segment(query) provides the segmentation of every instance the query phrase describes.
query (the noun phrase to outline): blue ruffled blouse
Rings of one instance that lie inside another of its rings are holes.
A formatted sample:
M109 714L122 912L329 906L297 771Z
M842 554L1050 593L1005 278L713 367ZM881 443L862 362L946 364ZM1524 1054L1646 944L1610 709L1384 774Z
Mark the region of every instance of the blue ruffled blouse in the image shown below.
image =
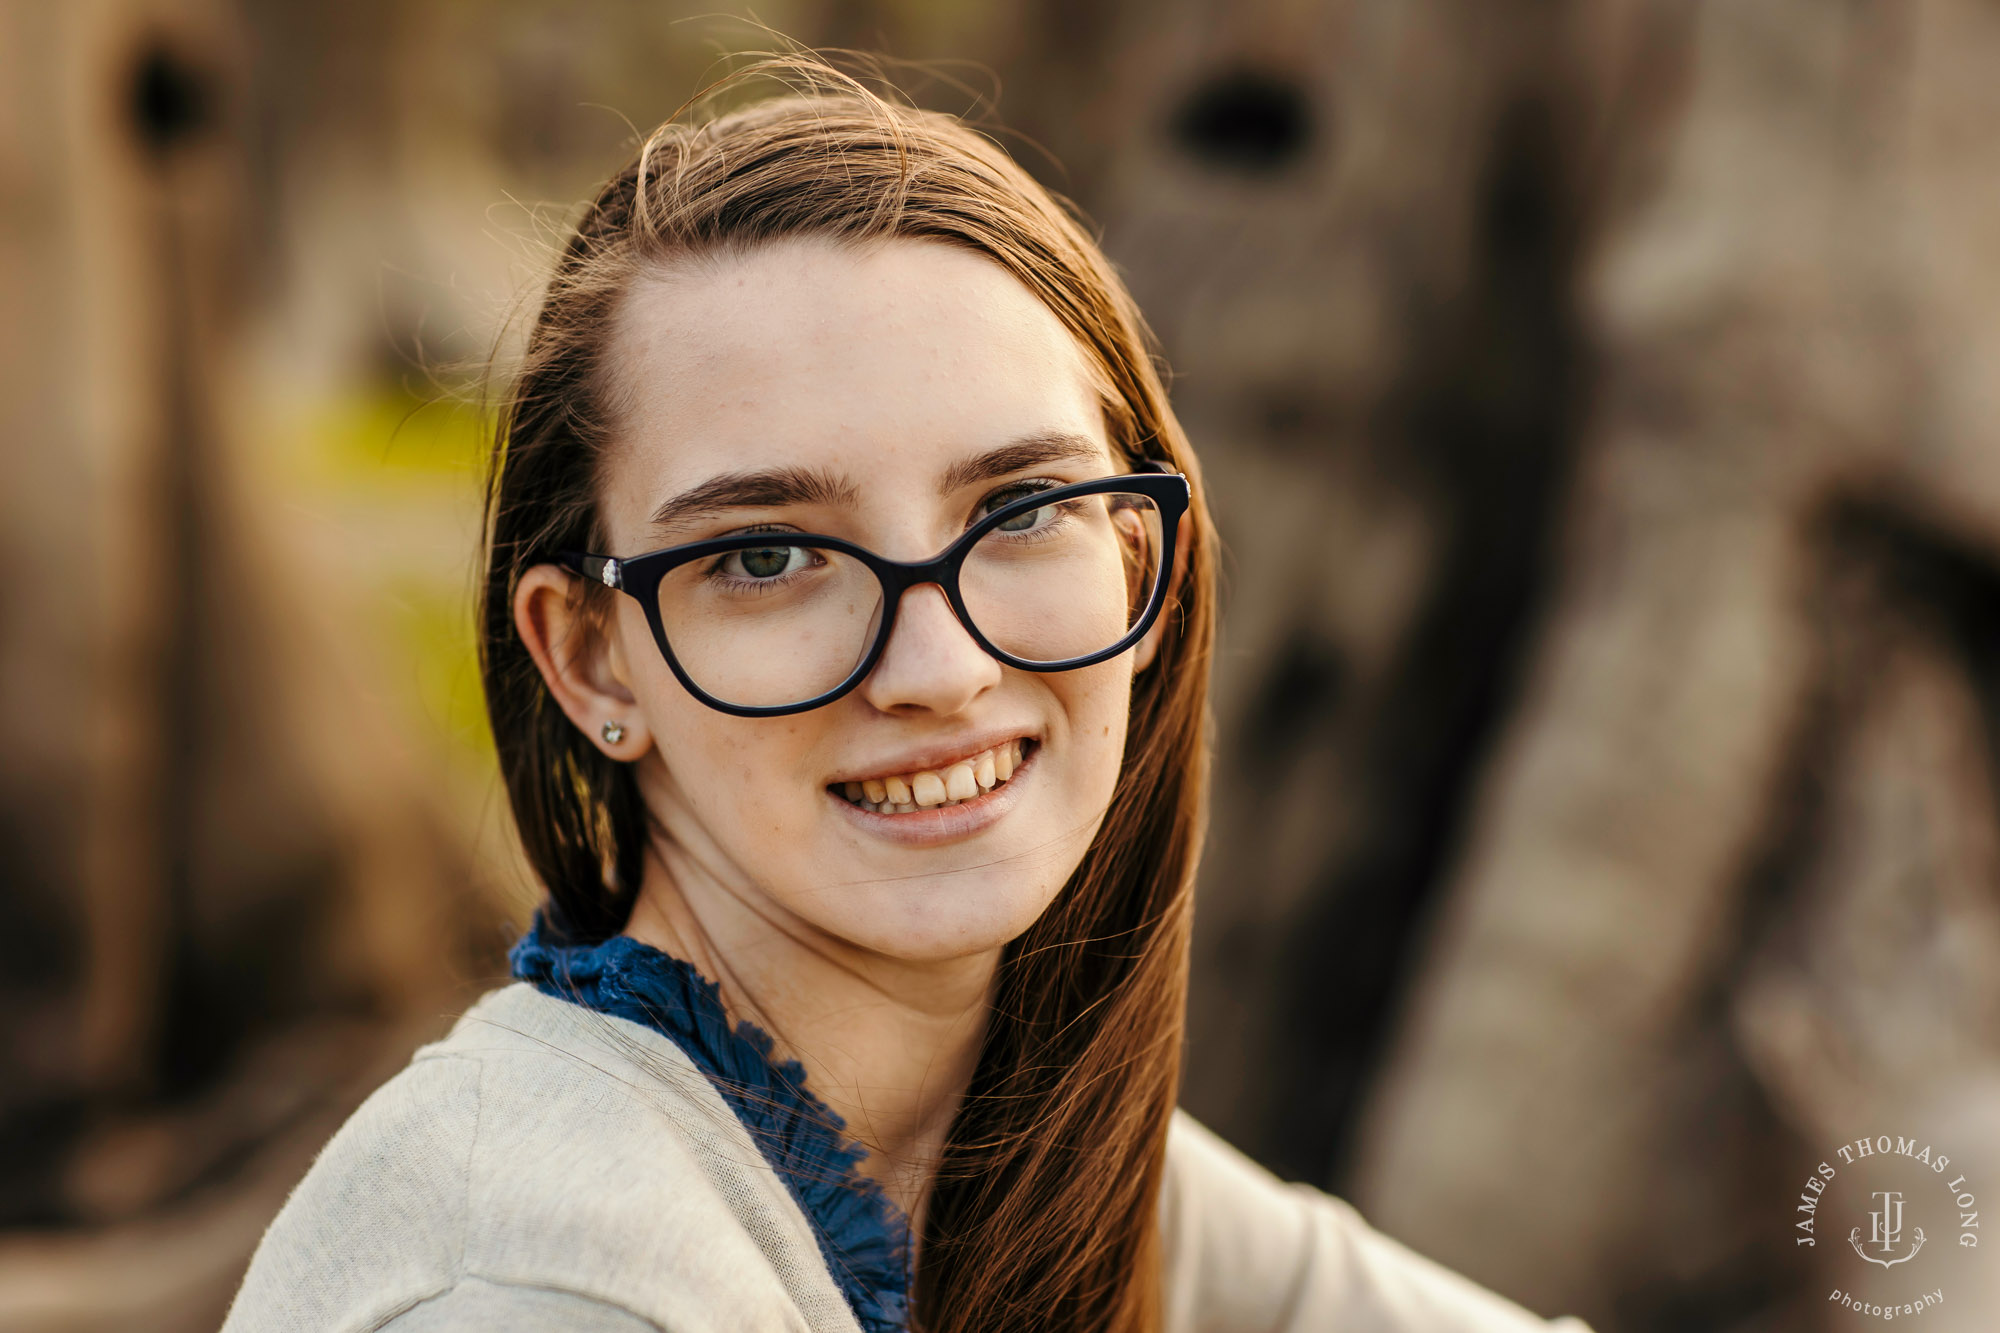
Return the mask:
M705 1074L743 1124L810 1223L829 1268L865 1333L902 1333L907 1324L910 1246L906 1219L875 1182L858 1170L866 1150L846 1139L844 1121L805 1087L805 1072L797 1061L774 1062L771 1036L749 1022L731 1026L716 986L683 961L621 934L589 946L559 944L540 913L509 955L513 974L548 995L649 1027L678 1045Z

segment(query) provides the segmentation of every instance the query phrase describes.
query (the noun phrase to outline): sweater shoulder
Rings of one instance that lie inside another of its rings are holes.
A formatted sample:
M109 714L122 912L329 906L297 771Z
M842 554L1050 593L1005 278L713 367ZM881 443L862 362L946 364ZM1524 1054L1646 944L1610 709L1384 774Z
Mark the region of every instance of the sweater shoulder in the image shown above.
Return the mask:
M331 1140L267 1233L239 1295L226 1333L255 1328L368 1329L469 1282L574 1293L662 1327L843 1328L847 1313L802 1216L725 1103L677 1046L648 1030L516 985L490 993L371 1096Z
M368 1328L449 1288L461 1267L471 1157L479 1113L480 1062L464 1058L432 1058L414 1062L378 1088L332 1137L288 1199L260 1243L225 1324L226 1333L269 1328L330 1329Z

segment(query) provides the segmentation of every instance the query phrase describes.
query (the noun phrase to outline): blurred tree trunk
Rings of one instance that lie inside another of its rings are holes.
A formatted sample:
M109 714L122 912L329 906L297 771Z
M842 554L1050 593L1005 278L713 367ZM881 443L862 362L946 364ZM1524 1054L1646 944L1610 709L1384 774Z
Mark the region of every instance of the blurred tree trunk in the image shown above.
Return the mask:
M1608 1328L1805 1328L1846 1322L1825 1289L1866 1290L1852 1255L1799 1253L1777 1218L1806 1172L1840 1143L1892 1124L1943 1141L1979 1179L2000 1167L2000 901L1996 901L1992 620L2000 605L2000 429L1991 410L2000 351L1994 143L1968 126L1992 123L2000 15L1972 3L1820 5L1774 1L1701 9L1686 102L1667 128L1665 170L1604 233L1587 271L1586 303L1602 369L1563 535L1568 564L1522 692L1480 776L1478 797L1356 1155L1358 1199L1394 1232L1545 1307L1578 1308ZM1930 1271L1948 1295L1932 1322L1970 1330L1990 1322L1992 1281L1947 1254Z

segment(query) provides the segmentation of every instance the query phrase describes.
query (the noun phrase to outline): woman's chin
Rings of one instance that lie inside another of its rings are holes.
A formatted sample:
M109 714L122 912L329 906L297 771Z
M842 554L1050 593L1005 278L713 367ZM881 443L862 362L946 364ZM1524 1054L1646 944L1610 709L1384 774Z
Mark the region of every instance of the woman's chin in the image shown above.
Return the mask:
M1032 926L1061 887L1024 884L1020 875L969 874L881 884L880 895L869 893L870 907L843 921L821 920L822 928L869 952L909 964L945 964L998 951Z

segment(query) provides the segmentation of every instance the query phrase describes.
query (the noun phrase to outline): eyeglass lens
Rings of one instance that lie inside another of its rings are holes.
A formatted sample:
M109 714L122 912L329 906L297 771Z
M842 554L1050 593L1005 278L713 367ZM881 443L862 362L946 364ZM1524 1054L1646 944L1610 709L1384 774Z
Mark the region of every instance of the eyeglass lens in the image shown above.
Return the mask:
M882 584L864 563L837 550L784 543L776 533L771 544L695 560L669 570L658 586L660 619L667 641L689 679L712 698L741 707L779 707L811 700L836 688L857 669L875 639L883 613ZM970 619L984 637L1002 652L1027 662L1053 665L1109 649L1128 634L1150 599L1160 575L1161 517L1155 501L1141 493L1113 492L1070 498L1017 515L984 534L967 554L960 572L960 590Z

